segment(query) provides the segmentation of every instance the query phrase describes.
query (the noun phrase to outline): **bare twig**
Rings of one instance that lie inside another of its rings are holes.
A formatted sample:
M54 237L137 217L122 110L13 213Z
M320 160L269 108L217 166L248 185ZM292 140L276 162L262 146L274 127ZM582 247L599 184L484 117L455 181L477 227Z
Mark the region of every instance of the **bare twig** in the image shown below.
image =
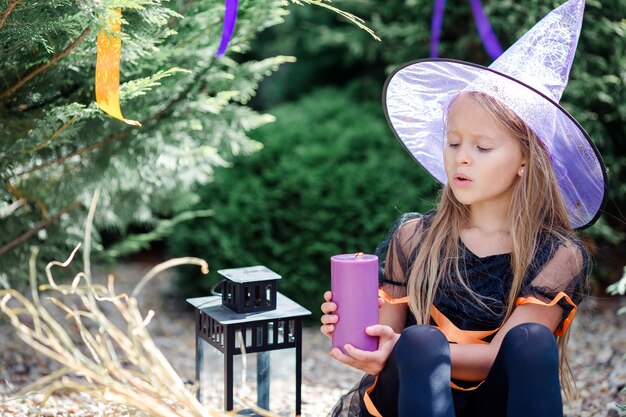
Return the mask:
M23 198L19 198L19 199L8 206L4 207L5 208L0 209L0 219L6 218L18 209L25 204L26 200Z
M79 117L79 115L77 115L72 118L66 122L51 135L47 140L33 148L29 150L29 152L33 152L38 150L46 146L59 134L76 121Z
M15 7L22 0L11 0L7 8L3 13L0 18L0 29L3 27L8 17L11 13Z
M119 405L133 411L133 415L150 415L156 417L189 417L234 416L236 411L228 413L201 404L175 371L149 335L147 327L155 312L149 311L145 316L140 313L135 296L116 295L111 274L107 286L93 284L89 273L82 272L76 275L71 285L59 285L52 276L52 267L67 268L81 246L79 243L64 262L57 261L49 262L45 269L48 285L37 286L36 259L38 248L33 248L29 262L30 269L31 301L14 289L0 290L0 310L8 317L18 336L27 344L61 364L62 369L31 384L3 403L20 400L34 393L44 394L44 402L54 393L60 390L68 390L87 394L96 400ZM157 274L171 267L186 263L200 265L204 273L208 272L207 262L198 258L181 258L168 261L156 266L144 276L132 294L136 294ZM83 345L74 342L61 323L57 321L42 303L39 291L49 291L47 299L64 313L64 317L77 328ZM83 244L85 257L89 256L91 225L98 197L97 191L92 199L85 227L86 233ZM106 314L99 306L104 303L110 303L125 321L125 330L112 322L110 311ZM260 415L270 417L276 415L252 405L252 399L239 398L241 405L254 410ZM67 303L58 298L59 294L78 298L79 303ZM79 381L68 376L80 376ZM26 326L25 321L33 323Z
M64 214L70 212L74 210L82 205L80 202L76 201L69 206L55 214L55 215L41 222L35 227L9 242L1 247L0 248L0 256L22 243L31 237L40 230L46 228L50 224L57 220Z
M77 39L74 40L66 49L55 55L48 61L38 66L28 73L24 75L24 77L20 79L12 86L0 94L0 100L10 96L16 91L33 78L40 73L46 70L71 53L71 51L83 41L84 41L92 29L86 28Z
M103 146L109 143L113 142L122 138L127 134L133 129L124 129L112 135L110 135L102 140L91 145L85 148L79 149L55 160L39 165L17 174L16 177L22 176L38 171L42 170L51 166L65 162L66 160L79 155L90 152Z
M364 24L364 20L356 16L335 7L330 4L331 2L327 0L290 0L295 4L301 5L304 3L325 8L345 18L349 21L357 26L369 34L373 38L378 41L382 41L375 33L375 32Z
M91 266L90 261L91 241L93 222L95 215L97 204L100 194L100 190L96 189L92 198L86 221L85 228L85 237L84 242L85 246L83 254L83 270L91 284Z
M161 272L165 270L176 266L188 264L192 264L199 265L203 274L208 274L209 270L208 265L204 260L198 260L198 258L185 257L181 258L175 258L168 261L162 263L152 268L142 279L137 285L130 296L136 298L145 285L155 276Z

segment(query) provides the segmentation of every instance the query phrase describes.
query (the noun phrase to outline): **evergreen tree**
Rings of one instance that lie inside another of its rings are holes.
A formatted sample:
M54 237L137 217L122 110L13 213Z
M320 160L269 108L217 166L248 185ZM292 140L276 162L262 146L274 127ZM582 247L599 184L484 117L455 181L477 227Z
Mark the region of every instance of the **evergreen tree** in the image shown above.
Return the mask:
M259 82L293 57L277 56L256 61L236 59L249 50L251 42L258 32L283 21L289 3L281 0L240 0L236 26L226 56L216 59L224 15L224 0L106 0L90 2L75 0L48 0L42 1L0 0L0 179L0 283L6 286L24 279L29 244L41 245L41 262L66 258L70 248L82 239L82 228L90 197L97 187L102 193L95 222L96 229L124 231L134 222L155 226L152 238L170 230L173 222L159 220L192 205L197 200L192 185L209 181L214 165L225 165L231 156L256 151L260 145L246 136L249 130L273 121L273 116L258 113L246 105L257 89ZM94 97L97 34L110 20L116 7L122 10L121 108L126 118L141 121L142 127L129 126L99 110ZM304 1L329 8L329 4L318 1Z

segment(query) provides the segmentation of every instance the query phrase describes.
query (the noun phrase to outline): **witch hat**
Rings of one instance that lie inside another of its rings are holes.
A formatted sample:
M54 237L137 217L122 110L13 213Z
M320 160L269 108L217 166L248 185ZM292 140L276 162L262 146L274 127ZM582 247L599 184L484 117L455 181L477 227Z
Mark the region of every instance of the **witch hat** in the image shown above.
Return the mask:
M530 127L548 150L560 189L566 204L571 225L575 229L586 228L596 221L606 201L607 183L606 170L599 153L583 128L559 103L567 83L580 33L584 8L584 0L569 0L548 14L488 67L462 61L447 59L424 59L403 64L388 77L383 92L383 105L387 119L393 131L410 154L432 175L443 184L447 183L442 152L445 139L445 115L452 100L461 92L474 91L486 93L509 107Z

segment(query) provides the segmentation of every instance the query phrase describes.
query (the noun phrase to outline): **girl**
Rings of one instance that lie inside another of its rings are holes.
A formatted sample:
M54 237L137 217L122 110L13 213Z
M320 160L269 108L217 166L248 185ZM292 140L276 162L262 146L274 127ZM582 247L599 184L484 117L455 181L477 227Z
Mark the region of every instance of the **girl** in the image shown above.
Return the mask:
M581 126L557 104L566 83L580 29L584 0L571 0L549 14L488 68L451 60L423 60L404 65L390 76L385 87L385 112L393 130L412 156L444 185L437 209L422 216L410 214L399 219L377 251L381 263L380 324L367 328L367 334L379 337L378 351L365 352L346 344L345 354L335 347L329 355L368 374L334 409L334 416L347 409L350 416L563 416L557 342L561 351L561 369L568 369L564 348L569 325L587 290L590 258L572 229L586 227L595 222L606 198L606 175L602 160ZM340 316L329 291L322 306L322 332L330 337ZM568 374L563 376L564 388L569 392Z

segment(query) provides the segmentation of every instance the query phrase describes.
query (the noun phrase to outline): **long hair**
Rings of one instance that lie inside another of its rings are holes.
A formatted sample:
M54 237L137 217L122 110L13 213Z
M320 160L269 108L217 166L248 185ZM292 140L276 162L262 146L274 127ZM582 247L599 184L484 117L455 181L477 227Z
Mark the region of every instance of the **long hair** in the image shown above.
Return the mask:
M534 259L541 235L547 233L564 242L570 242L574 236L569 220L565 203L559 189L548 152L534 133L515 113L495 99L483 93L471 92L467 93L482 106L494 121L504 127L513 137L520 141L523 154L526 160L525 173L514 180L512 197L509 209L510 234L512 239L511 268L513 277L504 320L508 319L514 309L527 271ZM430 320L430 309L433 304L437 289L442 285L459 285L467 290L482 307L489 309L484 299L479 295L472 292L459 268L459 251L460 229L469 222L469 208L455 198L450 188L448 184L442 190L438 206L428 228L421 228L419 248L409 275L407 289L409 297L409 307L419 324L428 324ZM558 338L560 357L560 371L563 388L569 398L575 390L575 382L568 362L565 348L568 340L569 330L564 336Z

